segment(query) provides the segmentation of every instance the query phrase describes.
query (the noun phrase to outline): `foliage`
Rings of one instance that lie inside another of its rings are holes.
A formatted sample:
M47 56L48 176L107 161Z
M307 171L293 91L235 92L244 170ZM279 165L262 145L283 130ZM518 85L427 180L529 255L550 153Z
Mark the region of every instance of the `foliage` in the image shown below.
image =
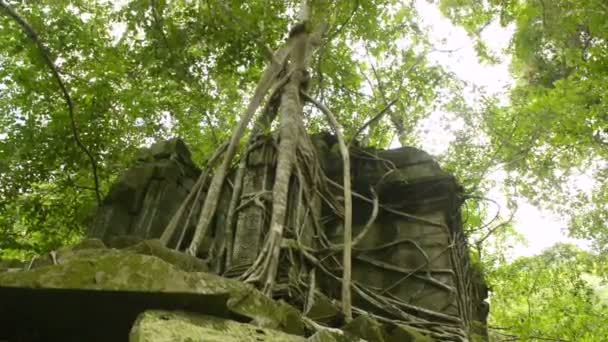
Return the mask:
M75 104L75 122L83 141L98 162L102 193L106 191L113 178L126 167L130 157L137 148L159 138L181 135L192 148L197 162L207 158L216 146L227 138L267 60L265 46L276 47L284 40L287 28L293 20L294 1L209 2L205 4L189 1L137 0L119 2L74 0L50 1L8 2L38 33L64 80ZM33 245L25 236L51 234L44 241L54 241L51 237L82 232L94 197L90 196L93 180L87 158L73 142L67 110L58 88L34 43L10 17L1 15L0 23L0 230L5 238L0 239L0 254L13 250L40 252L54 247L55 243ZM367 135L369 144L384 146L389 143L391 122L400 125L404 131L415 126L429 109L442 83L450 77L439 68L428 64L424 52L431 48L417 27L414 6L396 1L363 0L354 2L317 2L315 10L328 14L330 30L327 41L314 64L318 75L312 88L338 116L349 136L387 104L388 98L399 100L389 119L382 119ZM307 119L311 131L327 128L316 112L311 111ZM355 53L360 46L367 46L368 54L376 57L373 71L368 61ZM60 195L48 197L47 188ZM52 208L41 213L31 208ZM36 212L36 220L24 214ZM412 41L396 43L404 37ZM378 97L380 89L384 89L383 98ZM41 216L47 223L40 225Z
M472 110L461 116L468 122L445 159L456 169L473 156L472 169L463 172L473 181L473 188L483 192L494 186L504 185L506 195L513 199L523 196L570 219L569 233L577 237L590 238L599 254L589 254L570 246L558 245L538 256L506 263L499 248L514 235L502 231L482 247L491 253L482 258L492 287L491 306L492 324L497 325L494 335L497 340L543 340L596 341L606 339L605 321L608 311L593 291L604 287L605 270L602 266L608 244L607 217L606 129L608 125L606 114L608 43L606 16L608 7L603 1L588 0L582 1L562 0L496 1L442 0L439 5L445 15L466 29L477 42L479 56L489 62L495 62L481 39L482 31L495 20L514 29L514 34L507 52L511 60L511 71L517 82L505 101L489 98L479 111ZM504 182L498 185L486 176L495 170L501 171ZM483 132L483 140L471 135L471 131ZM498 250L490 245L497 242Z
M551 208L572 218L570 232L576 236L593 239L598 250L606 249L607 233L605 228L606 216L606 158L608 151L608 125L606 97L608 93L605 82L608 78L608 25L605 18L608 13L608 7L604 1L596 0L575 1L571 0L491 1L443 0L441 9L455 22L461 24L476 37L493 20L499 20L504 25L510 25L516 29L508 52L512 58L512 71L518 82L510 94L508 105L495 105L485 111L485 132L490 140L490 147L496 151L496 159L509 173L507 181L515 193L526 196L534 202ZM595 181L590 190L585 191L591 179Z
M491 332L497 341L511 340L515 337L519 340L532 341L546 339L566 341L599 341L608 339L608 328L605 323L608 316L605 293L603 300L598 296L602 295L595 291L591 279L598 275L593 255L583 251L572 245L564 244L557 244L537 256L522 258L489 272L488 277L493 292L491 303L493 309L490 322Z
M427 57L434 49L420 23L413 1L381 0L334 1L317 0L313 8L329 23L329 32L313 63L311 93L335 113L349 140L367 122L387 107L387 114L372 122L359 137L363 144L385 148L395 140L404 145L418 145L416 126L434 110L440 108L464 124L445 154L438 156L443 165L461 180L466 190L465 226L476 257L486 269L493 286L492 319L502 332L530 339L540 335L578 341L593 340L589 333L606 334L598 320L607 314L592 291L607 274L601 265L607 254L608 188L608 111L606 99L608 94L608 7L603 0L486 0L441 0L438 5L445 15L469 31L481 59L491 64L499 59L480 38L485 28L495 19L515 32L508 52L516 84L505 100L484 96L474 107L464 100L464 84ZM247 1L127 0L118 2L101 0L43 0L27 2L7 1L38 32L68 88L75 104L75 122L82 140L97 160L103 194L139 147L162 137L181 136L193 150L195 161L202 163L230 134L268 59L267 47L276 48L286 39L287 28L294 23L296 1ZM69 115L58 88L36 45L8 15L0 14L0 257L24 257L48 251L80 237L95 206L92 175L88 159L74 142ZM508 245L519 240L506 214L494 217L495 205L483 196L496 187L504 187L510 213L516 210L515 200L519 195L571 218L570 234L594 240L598 254L588 254L567 246L558 246L537 257L521 259L509 264L505 254ZM311 133L328 128L318 110L307 109L305 120ZM571 184L582 176L595 181L587 191ZM490 176L500 172L502 182Z

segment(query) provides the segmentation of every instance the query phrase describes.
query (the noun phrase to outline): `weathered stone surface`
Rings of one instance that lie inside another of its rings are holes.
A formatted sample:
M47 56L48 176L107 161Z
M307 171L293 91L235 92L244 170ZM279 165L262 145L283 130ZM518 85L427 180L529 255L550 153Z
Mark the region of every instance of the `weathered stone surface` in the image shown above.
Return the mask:
M327 330L321 330L308 338L306 342L366 342L366 340L360 338L353 335L348 335L343 332L334 332Z
M128 248L142 243L145 239L141 237L132 235L118 235L114 236L110 236L105 239L105 243L108 247L112 248L121 249Z
M85 239L74 245L70 247L69 248L69 249L74 251L78 250L89 249L101 249L106 248L106 245L100 239L96 239L92 238L93 239Z
M23 261L10 259L11 260L0 260L0 272L18 270L24 267L24 263L22 262Z
M433 342L433 339L405 326L393 324L381 324L369 316L361 315L347 325L343 330L346 332L369 341L380 342Z
M315 296L314 302L310 309L306 314L307 317L315 321L331 326L342 319L342 315L341 310L339 306L339 302L335 303L329 298L323 294L317 293Z
M148 149L143 149L138 152L134 165L123 173L111 189L103 204L98 208L95 220L88 232L88 237L101 238L106 244L111 237L128 235L143 238L159 238L172 216L185 198L201 172L192 162L189 151L181 139L173 139L156 143Z
M457 292L456 274L459 270L453 266L449 223L446 219L449 209L438 208L434 211L426 212L411 211L407 209L399 209L408 214L416 216L419 220L405 218L381 210L375 222L357 247L353 259L353 280L370 288L385 289L387 293L409 305L431 310L458 319L459 311ZM343 239L342 225L337 225L334 230L328 229L330 237L335 244L340 243ZM364 299L355 296L356 304L368 310L374 309ZM358 221L353 228L353 235L357 235L363 229L365 222ZM356 202L355 210L369 213L370 209ZM329 291L336 286L331 282L323 286ZM411 313L421 315L414 310L405 310ZM377 310L376 314L384 314Z
M255 201L249 200L250 204L246 206L238 213L236 222L234 244L242 247L234 250L231 260L233 267L245 267L253 263L261 248L263 241L263 230L266 213L266 203L263 199L268 197L260 196L261 200ZM268 193L272 188L273 169L274 163L272 156L274 149L271 144L266 144L255 150L248 157L248 164L244 176L242 193L252 195Z
M483 281L471 268L466 239L462 234L460 211L462 190L455 179L443 170L431 156L418 149L407 147L386 151L351 147L353 190L371 199L370 187L374 188L382 205L371 228L353 251L353 280L363 287L396 301L399 310L384 310L364 296L354 291L353 302L357 307L388 318L409 320L408 316L434 322L449 322L458 326L461 331L468 331L472 321L486 322L487 310ZM140 151L137 164L120 179L98 214L99 220L88 235L100 237L110 247L132 247L142 239L159 237L168 222L195 182L198 169L191 162L188 150L180 140L170 140ZM268 201L274 176L275 153L271 140L268 145L261 144L248 156L243 189L230 237L225 234L226 212L231 195L231 186L223 190L217 215L204 237L199 257L211 258L210 271L236 278L250 266L261 249L267 227ZM319 322L335 326L342 318L330 301L339 299L339 281L318 273L315 284L328 300L317 302L307 314ZM342 166L335 139L330 135L322 134L312 138L326 175L336 183L341 183ZM254 312L244 307L236 308L235 302L250 304L254 307L265 307L264 298L255 294L238 301L231 297L232 309L264 326L301 333L302 327L289 327L288 320L268 319L272 312L255 317ZM187 271L203 271L206 266L162 249L152 241L128 250L155 255ZM323 217L322 230L335 245L343 241L341 220L327 204L322 207L319 199L319 210ZM353 232L355 236L362 231L371 214L372 205L357 196L354 200ZM284 289L287 282L305 280L309 265L304 264L290 269L279 269L278 284ZM315 229L303 229L305 245L315 249ZM218 257L229 243L239 247L232 250L231 255ZM302 304L288 292L279 295L298 306ZM286 227L296 227L295 215L289 215L285 223ZM191 237L194 223L186 228L184 247ZM336 196L342 196L340 188L329 186ZM200 210L200 202L194 204L194 218ZM300 226L313 226L312 222L304 221ZM131 237L115 240L118 235ZM340 274L338 264L333 272ZM295 195L288 200L294 205Z
M155 256L173 265L186 272L208 272L208 265L202 260L193 256L164 247L159 240L155 239L153 240L146 240L139 243L126 249L127 251L131 251L136 253Z
M252 324L283 331L291 334L304 335L304 324L300 312L291 306L281 301L274 301L263 294L250 285L246 285L236 280L228 279L217 277L216 280L217 288L222 289L230 294L230 298L228 301L228 306L232 312L239 314L252 320Z
M354 281L366 288L393 298L400 303L398 307L403 312L426 320L457 323L466 326L470 320L468 313L486 297L472 296L471 281L463 281L470 277L466 240L463 236L453 233L462 231L460 217L461 189L454 177L443 171L432 157L423 151L409 147L383 151L371 149L352 147L351 152L351 165L353 176L353 190L372 199L370 188L374 188L382 205L374 222L353 252L352 276ZM316 144L324 154L324 172L337 183L341 183L342 168L339 162L340 156L331 152L334 145L326 140ZM366 225L372 211L370 203L355 197L353 203L353 236L357 236ZM355 292L353 296L354 305L377 314L397 319L401 315L389 313L365 297ZM325 232L334 244L339 244L343 239L343 228L340 219L325 224ZM321 288L331 298L339 298L335 280L322 278ZM334 194L341 196L341 189L336 189Z
M149 154L156 159L166 159L172 156L179 158L182 161L187 164L192 164L191 158L191 154L184 142L180 139L170 139L172 140L162 141L158 142L152 145L149 150Z
M132 328L129 340L131 342L171 342L175 341L212 342L306 342L305 338L271 329L263 328L211 316L197 315L189 313L179 312L147 311L141 314Z
M384 342L384 336L383 332L382 325L375 320L367 316L362 315L356 318L345 327L343 329L344 331L360 338L364 339L368 341L373 341Z
M237 281L202 272L187 272L183 269L196 270L203 266L186 257L179 257L159 246L157 241L147 241L128 250L102 249L79 249L65 254L57 260L60 264L36 268L28 271L10 272L0 274L0 286L35 288L86 289L206 294L228 294L227 306L234 315L259 326L271 328L295 334L304 334L304 326L300 313L294 308L282 302L273 301L251 286ZM140 254L158 254L167 262L156 256Z
M390 342L432 342L436 340L423 334L409 327L403 325L393 324L388 325L384 325L385 341Z
M203 281L155 257L108 249L86 249L77 251L61 258L58 265L45 266L26 271L8 273L0 275L0 286L60 288L72 289L76 288L87 289L163 291L210 293Z

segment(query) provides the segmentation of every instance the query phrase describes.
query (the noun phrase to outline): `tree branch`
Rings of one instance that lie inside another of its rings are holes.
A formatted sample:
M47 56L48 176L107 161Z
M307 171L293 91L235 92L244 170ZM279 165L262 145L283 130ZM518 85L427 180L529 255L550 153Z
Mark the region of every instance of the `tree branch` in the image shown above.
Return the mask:
M14 19L32 41L36 44L41 55L45 63L50 69L53 76L60 88L64 99L67 105L72 130L74 139L79 148L86 154L90 162L94 180L94 188L98 205L101 204L102 200L99 188L99 181L97 171L97 163L93 155L81 140L77 129L74 117L74 105L66 85L61 77L57 68L51 59L49 50L45 46L37 33L30 24L11 7L4 0L0 0L0 8L4 10L5 14Z
M369 120L360 128L357 131L353 136L350 142L349 141L349 146L351 145L353 141L356 141L357 136L363 132L367 127L373 124L376 124L389 110L389 109L400 99L396 98L386 104L385 106L379 113Z

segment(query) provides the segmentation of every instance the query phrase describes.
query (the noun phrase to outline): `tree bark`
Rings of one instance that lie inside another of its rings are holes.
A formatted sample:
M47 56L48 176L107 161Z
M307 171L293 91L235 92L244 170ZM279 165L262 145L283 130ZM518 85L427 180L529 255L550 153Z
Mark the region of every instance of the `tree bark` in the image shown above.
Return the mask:
M309 34L304 31L294 36L294 47L291 54L289 70L291 78L284 88L279 109L281 123L280 132L280 139L275 180L273 191L272 212L269 235L270 247L268 265L264 287L264 293L271 295L277 273L282 239L286 217L289 186L295 159L296 149L299 139L299 124L302 124L302 116L303 104L300 98L301 85L306 81L305 58L306 60Z
M239 123L234 130L228 147L222 163L214 175L211 182L192 241L186 252L192 256L197 254L205 236L208 228L212 221L216 210L220 192L233 158L237 150L240 140L244 133L246 128L271 87L276 81L279 74L283 69L283 66L289 54L291 45L289 43L277 52L269 65L264 72L262 77L255 90L254 95L249 104Z

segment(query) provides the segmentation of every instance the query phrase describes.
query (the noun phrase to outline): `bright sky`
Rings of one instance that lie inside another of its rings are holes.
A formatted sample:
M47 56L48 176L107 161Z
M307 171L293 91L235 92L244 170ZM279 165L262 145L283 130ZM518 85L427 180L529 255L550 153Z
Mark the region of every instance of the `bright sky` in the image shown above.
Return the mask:
M450 53L437 52L431 55L431 59L452 71L460 78L477 86L484 87L489 94L505 94L514 81L509 72L509 58L501 53L502 62L496 65L480 64L474 49L472 40L468 36L464 29L455 26L441 14L436 5L429 3L425 0L416 0L416 7L425 26L429 27L431 37L435 44L435 48L445 50L456 50ZM589 247L589 242L582 240L568 238L565 233L567 223L551 213L540 209L532 205L524 199L518 199L518 210L515 216L515 228L526 237L528 241L527 245L515 245L513 251L513 257L534 255L558 242L572 242L582 247ZM445 150L454 136L444 129L446 121L452 121L452 128L458 128L459 124L450 114L436 111L419 126L420 133L426 131L431 133L423 136L422 143L425 150L432 154L439 154ZM492 51L499 53L507 47L513 33L513 27L503 28L497 22L488 26L483 32L482 36ZM506 209L506 202L501 191L497 189L490 192L487 196L497 201L502 207ZM497 170L490 176L500 181L501 170ZM476 100L476 96L471 92L467 99L473 104ZM503 100L507 101L506 96L502 96Z

